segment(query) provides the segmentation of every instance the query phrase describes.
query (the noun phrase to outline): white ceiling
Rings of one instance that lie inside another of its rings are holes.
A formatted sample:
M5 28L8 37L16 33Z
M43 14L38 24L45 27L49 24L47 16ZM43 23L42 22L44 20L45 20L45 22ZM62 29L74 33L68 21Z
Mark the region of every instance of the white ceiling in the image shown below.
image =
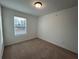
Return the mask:
M45 15L49 13L57 11L68 8L75 6L79 3L78 2L77 0L0 0L0 4L4 6L18 11L31 14L33 15L40 16ZM41 1L43 3L43 7L39 9L35 8L33 5L33 3L36 1Z

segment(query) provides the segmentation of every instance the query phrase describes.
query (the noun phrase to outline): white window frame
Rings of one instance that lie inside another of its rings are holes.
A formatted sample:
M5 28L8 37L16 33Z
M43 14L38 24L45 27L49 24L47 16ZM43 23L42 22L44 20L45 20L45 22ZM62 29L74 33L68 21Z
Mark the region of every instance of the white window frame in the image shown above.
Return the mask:
M15 36L22 35L27 33L27 19L23 17L15 16L14 17L14 34ZM17 21L17 22L16 23L16 21ZM18 23L18 24L17 25L17 23ZM22 28L21 29L21 27L22 27Z

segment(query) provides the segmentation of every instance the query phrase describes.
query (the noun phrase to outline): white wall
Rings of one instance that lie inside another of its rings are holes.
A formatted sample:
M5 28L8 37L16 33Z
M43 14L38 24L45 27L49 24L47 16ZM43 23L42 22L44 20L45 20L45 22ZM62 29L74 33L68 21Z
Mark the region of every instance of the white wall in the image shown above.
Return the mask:
M13 44L18 42L23 41L37 37L41 38L42 39L46 40L52 43L67 49L77 53L77 48L78 50L77 45L77 40L78 42L77 34L78 30L77 32L77 22L78 14L77 16L78 10L77 12L77 7L73 7L73 8L66 9L58 12L53 13L40 17L38 21L38 17L32 15L26 14L16 11L6 8L3 8L3 21L4 35L4 39L5 45L8 45ZM13 18L14 16L18 16L27 18L28 22L28 33L24 35L18 36L18 37L14 35L14 22L13 24L14 20ZM37 29L38 31L38 37L37 34ZM36 28L38 27L38 29ZM38 23L38 26L37 25Z
M27 14L26 14L16 11L3 7L3 23L4 27L3 25L4 31L4 39L5 45L7 45L14 44L14 43L26 40L34 38L38 37L37 36L37 21L38 17ZM28 22L27 27L28 25L27 30L28 30L26 34L25 35L17 36L14 35L14 16L18 16L22 17L27 18L27 24Z
M38 34L39 38L46 40L61 47L65 48L72 51L77 53L77 48L78 50L77 43L78 40L77 35L77 31L78 33L77 29L77 25L78 21L77 22L78 18L77 20L78 17L77 12L78 14L77 7L73 7L73 8L66 9L58 12L53 13L40 17L38 23L39 21L38 26Z
M3 37L2 26L2 20L1 9L1 5L0 8L0 59L2 59L3 51Z

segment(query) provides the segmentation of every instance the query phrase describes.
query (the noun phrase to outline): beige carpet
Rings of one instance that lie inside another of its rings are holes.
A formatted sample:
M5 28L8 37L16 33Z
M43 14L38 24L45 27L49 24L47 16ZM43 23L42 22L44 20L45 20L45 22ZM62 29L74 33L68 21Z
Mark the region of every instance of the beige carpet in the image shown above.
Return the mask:
M3 59L77 59L77 55L66 50L58 47L45 41L38 39L34 39L32 40L26 41L24 42L9 46L6 47L4 52Z

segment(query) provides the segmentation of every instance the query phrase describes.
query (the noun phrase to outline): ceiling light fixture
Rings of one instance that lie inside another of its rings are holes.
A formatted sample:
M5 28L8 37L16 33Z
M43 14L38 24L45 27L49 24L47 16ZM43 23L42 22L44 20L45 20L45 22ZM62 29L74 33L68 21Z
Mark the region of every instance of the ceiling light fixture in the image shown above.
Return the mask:
M35 2L34 5L36 8L41 8L42 7L42 3L40 2Z

